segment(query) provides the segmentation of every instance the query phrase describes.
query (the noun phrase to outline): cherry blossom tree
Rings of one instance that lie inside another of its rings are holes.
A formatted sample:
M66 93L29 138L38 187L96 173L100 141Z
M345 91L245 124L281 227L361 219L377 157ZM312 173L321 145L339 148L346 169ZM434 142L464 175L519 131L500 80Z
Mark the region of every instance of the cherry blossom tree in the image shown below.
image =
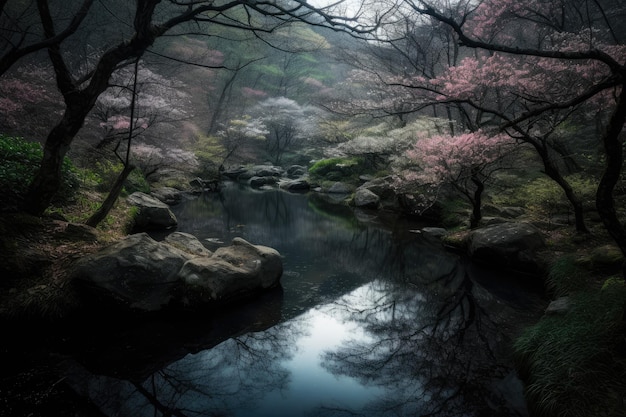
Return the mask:
M55 91L53 75L49 66L31 64L22 66L18 71L9 71L0 82L0 129L4 132L16 132L25 137L39 137L47 133L44 129L58 116L62 105L61 98Z
M242 116L244 117L229 120L226 126L216 133L219 138L223 148L221 155L221 162L219 163L220 171L224 169L224 163L230 158L250 140L257 141L265 141L270 132L260 118L253 118L248 115Z
M485 0L476 5L469 1L464 1L467 12L460 15L449 14L444 1L404 0L404 5L418 16L428 16L452 28L459 43L465 47L487 53L478 59L464 62L466 77L459 76L460 69L451 69L448 77L439 86L447 90L440 101L462 102L476 107L493 116L503 131L522 138L538 138L550 133L554 125L577 116L582 111L599 106L603 109L602 132L599 139L604 148L605 164L596 195L596 208L607 230L626 255L626 231L616 212L614 192L622 174L623 150L621 136L626 120L626 47L623 34L617 30L625 12L622 8L604 9L603 3L571 0L545 1L538 0L516 1ZM492 79L509 89L497 96L495 102L475 103L476 86L470 81L476 74L482 88L490 89ZM498 105L497 99L504 99L506 103Z
M57 87L63 98L65 107L63 116L51 130L45 142L42 163L30 186L23 205L23 210L39 215L45 211L59 187L61 163L100 95L108 88L111 75L122 66L141 57L164 35L174 35L192 32L197 34L208 33L206 28L219 27L235 28L257 34L268 33L288 22L301 21L314 25L362 33L372 32L378 25L380 18L359 23L358 18L366 10L359 10L352 17L334 14L334 6L318 7L301 1L287 2L245 1L215 2L211 0L185 1L139 0L135 2L118 2L116 17L120 21L120 31L104 37L101 41L103 47L92 62L85 65L80 56L71 53L81 49L67 50L73 40L75 45L82 40L73 36L80 27L85 17L94 11L93 6L96 2L86 0L78 10L73 12L69 26L63 26L67 16L57 12L55 0L36 0L36 12L32 14L31 2L24 2L33 24L7 29L16 36L13 45L18 45L19 57L2 55L2 65L10 66L33 50L23 47L25 38L34 39L29 45L37 44L35 51L45 47L54 69ZM11 3L7 3L2 7L4 12ZM58 2L65 7L68 2Z
M290 150L299 142L314 135L315 133L315 121L318 112L314 107L308 106L301 106L295 101L282 96L275 98L269 98L259 103L253 110L253 114L257 115L267 128L269 132L267 136L267 150L273 161L277 165L281 163L286 152Z
M431 136L419 135L415 144L407 153L407 157L415 165L403 173L404 181L427 187L427 195L434 201L440 194L439 190L446 186L451 186L465 197L472 206L472 214L470 218L470 227L477 227L482 217L481 209L483 192L487 183L494 172L502 168L505 157L509 156L514 149L515 145L506 134L483 131L465 133L455 136L443 134Z
M140 60L137 75L137 84L135 92L135 119L131 122L129 115L133 97L132 90L134 75L131 68L125 67L113 74L111 78L111 86L104 93L100 95L89 118L94 120L103 131L103 138L96 147L100 148L112 142L116 142L120 137L127 138L131 123L134 129L132 136L146 135L149 129L152 136L159 136L158 128L186 120L193 116L188 95L185 91L185 85L181 82L172 77L167 77L155 72L146 66L145 62Z

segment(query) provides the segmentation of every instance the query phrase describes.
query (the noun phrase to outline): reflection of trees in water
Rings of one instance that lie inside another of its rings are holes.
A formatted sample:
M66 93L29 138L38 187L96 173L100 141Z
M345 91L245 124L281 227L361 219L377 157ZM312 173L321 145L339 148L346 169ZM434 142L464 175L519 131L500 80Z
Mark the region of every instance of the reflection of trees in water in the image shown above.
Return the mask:
M526 415L524 406L510 408L506 400L508 390L511 397L521 398L514 384L507 388L501 382L512 372L505 353L508 340L501 327L512 321L511 312L468 277L458 257L445 251L426 237L387 229L349 219L343 222L336 219L343 214L310 210L305 196L291 195L279 191L264 193L235 193L227 195L224 206L229 213L228 224L243 224L242 236L252 242L285 249L287 263L300 256L316 275L288 281L302 290L285 290L287 304L293 299L298 309L308 308L324 299L335 298L374 279L380 280L360 288L352 295L341 298L333 304L332 313L365 327L369 337L345 342L340 349L325 354L325 367L333 373L357 378L363 383L382 387L390 394L373 402L362 414L368 416L428 416ZM208 369L204 372L215 376L214 382L194 384L195 390L216 385L222 391L203 392L196 402L202 403L202 398L214 398L212 404L232 398L251 404L267 391L283 388L289 376L271 370L278 359L263 360L235 370ZM353 415L354 410L319 409L319 415ZM176 404L194 405L191 394L179 394ZM312 297L302 295L297 291L320 294ZM194 371L193 367L186 372L180 371L180 378ZM235 357L228 355L220 361L234 361ZM264 372L260 367L264 361L269 366ZM215 406L215 412L226 407Z
M365 327L370 338L349 341L336 351L326 353L324 359L325 367L333 373L355 377L364 383L381 386L388 391L388 395L371 403L364 415L434 416L525 415L525 407L517 408L507 402L507 398L519 393L497 391L496 384L511 374L511 368L506 359L506 347L508 340L499 327L511 312L501 306L485 291L470 280L460 266L439 279L411 284L424 292L407 291L406 287L379 281L368 287L367 293L360 291L335 303L334 312L360 323ZM323 415L328 415L329 410L322 410Z
M74 369L69 377L79 391L89 390L89 397L107 415L131 415L135 417L152 416L232 416L234 407L249 408L270 391L286 389L290 376L288 370L281 365L295 354L295 341L307 331L305 321L294 320L262 332L250 333L232 338L211 349L187 356L152 375L140 383L87 374L84 370L81 375Z

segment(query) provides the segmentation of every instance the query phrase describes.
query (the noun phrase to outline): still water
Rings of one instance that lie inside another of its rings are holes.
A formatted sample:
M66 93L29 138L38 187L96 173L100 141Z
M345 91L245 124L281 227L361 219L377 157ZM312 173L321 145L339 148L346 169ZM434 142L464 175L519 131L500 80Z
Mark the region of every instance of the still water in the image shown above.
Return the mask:
M282 287L231 311L181 322L130 325L122 336L95 341L77 360L66 362L66 377L108 416L220 416L255 417L344 416L527 416L521 385L510 362L510 342L521 324L535 314L540 298L512 277L478 269L458 256L443 249L438 241L414 230L421 226L397 219L375 217L370 213L357 213L313 195L290 194L280 191L250 191L231 183L219 194L207 194L172 207L179 221L178 230L195 235L210 249L229 244L233 237L240 236L252 243L273 247L283 255Z

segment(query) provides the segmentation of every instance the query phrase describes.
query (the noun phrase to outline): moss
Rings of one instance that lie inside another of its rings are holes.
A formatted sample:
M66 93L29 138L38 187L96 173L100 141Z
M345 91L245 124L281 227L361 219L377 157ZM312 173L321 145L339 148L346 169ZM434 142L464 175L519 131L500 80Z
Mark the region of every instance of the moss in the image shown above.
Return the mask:
M579 264L589 269L595 268L598 269L614 269L618 270L620 269L624 261L623 255L618 246L609 244L594 248L588 255L583 257L578 260Z
M358 166L363 162L358 158L332 158L328 159L325 159L318 161L309 168L309 172L312 176L323 177L332 172L337 172L343 174L351 174L355 171L358 171Z

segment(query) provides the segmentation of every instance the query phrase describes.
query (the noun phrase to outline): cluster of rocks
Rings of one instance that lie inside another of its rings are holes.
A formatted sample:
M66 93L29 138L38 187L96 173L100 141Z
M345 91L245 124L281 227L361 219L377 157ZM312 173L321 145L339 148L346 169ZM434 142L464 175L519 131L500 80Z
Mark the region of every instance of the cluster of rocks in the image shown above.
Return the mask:
M422 210L419 199L412 196L398 194L395 189L392 176L373 178L369 176L359 176L360 185L356 186L347 182L338 181L332 182L324 188L310 180L307 167L296 165L285 168L266 164L227 170L222 173L224 177L237 182L244 182L257 189L272 189L279 188L293 192L302 192L313 191L334 196L341 201L346 201L356 208L371 210L387 210L415 212ZM485 208L486 214L492 217L484 217L482 226L468 233L463 244L464 249L473 260L502 268L538 274L545 270L545 266L539 254L545 247L545 241L539 229L530 224L517 220L523 213L523 209L512 207L498 208ZM139 193L133 194L129 200L139 208L136 224L144 229L169 228L176 224L175 218L167 205L179 202L180 194L170 190L157 190L153 193L154 197ZM447 233L444 229L428 228L423 231L441 237ZM328 175L337 173L331 169Z
M264 291L279 285L282 272L282 262L280 254L274 249L252 244L240 238L235 238L230 246L221 247L211 253L198 239L188 233L174 232L166 237L164 241L158 243L146 233L134 234L91 255L82 258L75 264L72 274L72 282L87 295L98 299L100 305L109 305L121 310L141 313L156 312L168 309L195 310L226 304L252 297Z
M349 182L341 181L341 176L336 174L341 171L330 170L324 178L335 178L337 181L326 181L329 185L323 186L309 178L307 168L300 165L293 165L287 168L270 165L257 165L250 167L240 167L222 172L223 176L233 181L244 182L256 189L271 189L278 188L293 192L303 192L312 191L337 196L342 200L346 199L350 204L358 208L375 210L382 209L390 209L395 210L403 208L408 201L403 195L399 195L394 189L392 176L379 178L363 175L359 177L360 185L356 186ZM339 165L337 169L343 168Z
M307 176L308 171L306 167L299 165L292 165L286 169L279 166L266 164L264 165L257 165L250 167L239 167L227 170L221 174L226 178L235 181L242 182L246 182L252 187L258 189L272 188L279 187L288 191L297 192L308 191L313 187Z

